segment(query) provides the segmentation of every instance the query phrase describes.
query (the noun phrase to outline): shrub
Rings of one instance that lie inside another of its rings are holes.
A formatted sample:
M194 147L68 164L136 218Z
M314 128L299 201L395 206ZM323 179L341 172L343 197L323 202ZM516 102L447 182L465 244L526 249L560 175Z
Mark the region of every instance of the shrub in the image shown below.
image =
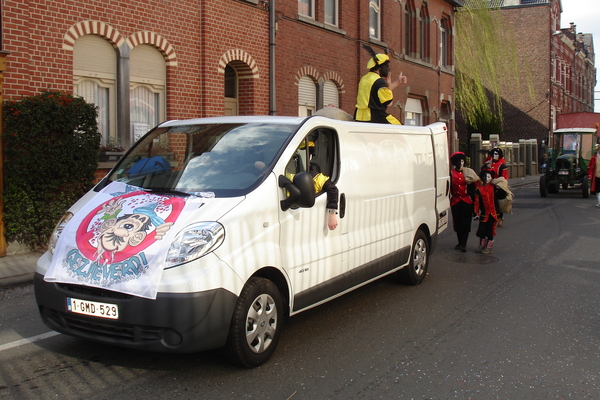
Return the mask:
M39 249L45 247L55 225L70 205L92 187L98 159L98 150L101 138L96 119L97 112L94 104L88 104L81 98L75 97L68 93L48 91L36 96L25 97L18 101L9 101L4 104L5 129L4 196L4 211L5 233L7 240L17 240L33 249Z

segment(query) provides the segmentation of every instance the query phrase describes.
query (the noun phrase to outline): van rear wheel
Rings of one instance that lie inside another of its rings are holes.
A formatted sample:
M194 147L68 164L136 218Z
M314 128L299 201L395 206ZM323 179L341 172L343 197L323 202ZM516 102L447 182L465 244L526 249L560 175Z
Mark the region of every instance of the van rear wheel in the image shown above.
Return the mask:
M235 306L227 342L226 349L232 361L244 367L256 367L267 361L275 351L280 337L283 319L283 305L281 295L275 284L268 279L253 277L245 285Z
M427 273L429 257L429 243L427 237L423 231L419 230L415 236L411 252L410 260L408 265L398 272L399 277L402 282L412 285L418 285L423 281Z

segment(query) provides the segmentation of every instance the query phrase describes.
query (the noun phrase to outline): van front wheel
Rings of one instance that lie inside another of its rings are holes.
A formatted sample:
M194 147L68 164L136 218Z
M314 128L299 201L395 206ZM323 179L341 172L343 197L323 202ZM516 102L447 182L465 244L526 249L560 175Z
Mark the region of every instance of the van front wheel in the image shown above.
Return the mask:
M282 314L283 310L281 295L275 284L268 279L252 277L244 287L235 306L226 347L230 357L238 364L245 367L256 367L267 361L275 351L279 340L283 318Z
M429 249L428 245L429 243L427 237L423 231L419 230L416 235L412 247L409 265L398 271L399 276L402 282L412 285L418 285L423 281L427 273L429 257Z

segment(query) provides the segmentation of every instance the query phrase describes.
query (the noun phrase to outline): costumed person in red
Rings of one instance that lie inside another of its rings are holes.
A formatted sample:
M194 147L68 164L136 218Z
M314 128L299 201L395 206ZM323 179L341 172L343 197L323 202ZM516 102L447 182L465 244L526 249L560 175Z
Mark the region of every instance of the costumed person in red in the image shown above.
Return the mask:
M588 183L590 186L590 191L596 194L597 198L597 202L596 207L600 208L600 163L598 159L600 156L600 145L596 145L596 153L592 157L588 165Z
M466 253L466 246L469 234L471 230L471 223L474 211L473 204L473 198L476 182L481 180L474 170L465 167L466 157L463 152L456 152L451 155L450 160L454 168L451 171L451 187L450 191L451 197L451 209L453 220L453 227L458 239L458 243L454 248Z
M487 153L488 155L483 164L482 169L491 169L494 173L494 178L504 177L507 182L509 178L508 173L508 168L505 161L502 149L495 147ZM499 213L498 226L503 226L503 213Z
M479 221L479 225L476 233L480 240L480 245L475 252L486 254L492 253L492 249L496 232L496 228L499 217L499 211L498 199L506 197L506 193L491 182L494 177L494 171L487 169L483 169L480 173L481 185L475 191L475 201L474 205L476 214Z

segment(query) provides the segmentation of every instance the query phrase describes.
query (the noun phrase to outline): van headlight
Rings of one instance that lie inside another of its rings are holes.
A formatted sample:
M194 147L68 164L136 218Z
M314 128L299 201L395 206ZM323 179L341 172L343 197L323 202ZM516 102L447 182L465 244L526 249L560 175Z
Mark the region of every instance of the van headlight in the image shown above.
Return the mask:
M217 222L202 222L190 225L179 232L173 241L168 251L165 264L165 268L171 267L197 259L217 249L224 242L225 231L223 226Z
M59 221L55 227L49 241L48 248L51 254L54 254L55 249L59 238L63 231L66 225L74 215L70 212L67 212Z

